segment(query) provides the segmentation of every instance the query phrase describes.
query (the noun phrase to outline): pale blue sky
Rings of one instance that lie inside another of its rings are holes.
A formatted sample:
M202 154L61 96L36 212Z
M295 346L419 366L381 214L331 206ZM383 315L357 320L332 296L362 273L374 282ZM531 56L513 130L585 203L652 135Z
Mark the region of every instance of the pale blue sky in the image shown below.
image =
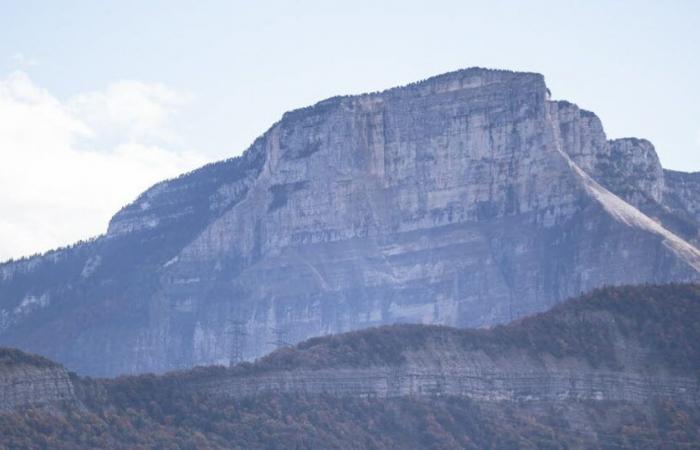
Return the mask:
M111 112L110 118L91 126L101 152L116 148L111 141L157 144L166 152L191 151L194 157L173 162L172 171L240 153L286 111L335 95L374 91L464 67L478 66L544 73L554 98L569 100L600 115L609 137L637 136L652 140L666 168L691 171L700 169L700 2L694 1L430 1L279 1L58 1L0 0L0 80L22 71L21 84L13 77L13 90L24 83L50 95L52 103L70 106L70 112L90 123L95 108L101 108L119 92L134 92L134 84L113 88L116 81L140 82L139 93L147 92L156 103L145 103L141 112ZM142 121L144 113L160 131L133 130L133 121ZM102 211L97 229L103 232L107 216ZM126 197L115 195L115 202L127 202ZM2 260L2 226L0 222L0 256Z

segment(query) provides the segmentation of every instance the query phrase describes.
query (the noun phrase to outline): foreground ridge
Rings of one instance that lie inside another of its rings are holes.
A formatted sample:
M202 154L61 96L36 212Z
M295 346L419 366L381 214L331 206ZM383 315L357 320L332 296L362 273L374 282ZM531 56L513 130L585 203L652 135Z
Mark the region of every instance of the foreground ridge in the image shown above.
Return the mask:
M700 418L698 382L700 371L700 285L669 285L607 288L557 306L552 311L489 330L462 330L437 326L399 325L312 339L294 347L279 350L254 363L243 363L234 368L210 367L158 376L148 375L101 380L70 376L71 398L7 405L17 384L6 383L7 371L16 367L57 368L49 362L5 349L0 367L0 407L0 445L35 447L49 441L54 448L85 448L105 445L115 448L177 444L216 448L261 448L267 445L297 445L302 448L426 448L541 447L556 442L565 446L611 445L626 448L687 445L697 441Z
M597 291L545 313L490 330L460 330L447 327L412 325L397 325L307 341L294 348L280 350L253 364L218 372L195 372L194 389L241 398L268 393L317 394L379 398L407 396L461 396L480 401L574 401L601 400L643 403L655 398L697 404L700 399L700 349L688 341L700 336L700 329L691 321L700 316L700 287L681 286L628 288Z

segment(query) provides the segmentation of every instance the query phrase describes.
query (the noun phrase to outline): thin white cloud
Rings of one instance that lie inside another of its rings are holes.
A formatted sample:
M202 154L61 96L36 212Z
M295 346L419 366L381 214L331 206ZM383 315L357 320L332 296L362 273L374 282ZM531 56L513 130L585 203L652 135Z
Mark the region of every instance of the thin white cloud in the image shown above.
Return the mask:
M171 115L189 98L163 86L134 82L118 82L99 92L90 92L62 102L32 81L25 72L16 72L0 80L0 222L0 260L47 250L104 232L111 215L155 182L194 168L207 161L198 152L179 149L174 143L177 136L169 126Z
M149 84L136 81L120 81L110 85L103 91L95 91L78 95L68 103L68 109L93 128L100 130L101 134L122 139L139 140L165 140L169 141L176 139L176 135L170 127L169 122L176 110L190 100L191 95L174 91L161 84Z
M11 58L15 66L21 69L28 69L33 67L38 66L38 61L34 59L26 56L20 52L16 52L18 53L13 54Z

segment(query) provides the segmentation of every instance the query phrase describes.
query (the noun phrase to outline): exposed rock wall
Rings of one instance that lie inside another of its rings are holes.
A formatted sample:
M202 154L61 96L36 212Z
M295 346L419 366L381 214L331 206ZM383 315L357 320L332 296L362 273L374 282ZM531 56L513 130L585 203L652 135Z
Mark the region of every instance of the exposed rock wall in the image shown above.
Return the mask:
M271 393L283 393L309 395L324 395L381 398L408 396L434 396L449 395L466 397L479 401L574 401L597 400L642 403L653 400L664 399L696 405L700 402L700 385L696 378L670 375L631 373L586 367L573 362L562 367L546 367L526 361L485 361L483 355L476 354L468 361L447 361L439 366L408 365L396 367L378 367L363 369L298 370L245 377L223 378L195 387L206 392L240 398Z
M675 171L665 170L664 175L665 184L664 187L664 202L680 216L687 217L690 221L694 220L696 223L700 223L700 172L691 173L687 173Z
M76 402L74 387L66 370L59 366L49 367L39 367L20 364L12 367L0 367L0 411L5 411L25 406L47 406L63 402Z
M664 190L665 186L664 179L664 173L658 157L652 144L648 141L643 139L627 138L608 141L610 146L610 158L608 162L612 167L606 168L597 167L597 172L606 171L608 175L606 181L613 187L613 191L633 205L643 205L648 198L658 203L663 203ZM605 164L601 160L600 165Z
M319 335L396 322L434 323L461 326L488 326L547 309L565 299L601 285L696 280L700 278L700 253L694 245L698 221L690 212L692 188L681 188L675 209L662 203L669 191L652 147L642 140L608 141L598 117L569 103L550 101L542 75L470 68L378 93L334 98L286 114L241 157L214 164L153 187L113 217L106 237L56 253L55 259L39 258L0 266L0 342L47 354L77 371L100 375L166 370L261 356L277 346Z
M198 376L180 377L189 389L240 398L275 393L385 398L407 396L460 396L483 402L562 402L568 404L584 401L600 401L638 404L664 400L695 406L700 403L700 378L698 370L696 317L700 312L700 291L697 286L676 286L608 289L571 301L548 312L491 330L472 331L437 327L404 326L375 329L308 341L295 348L281 350L256 363L227 370L202 371Z
M0 348L1 410L16 409L15 413L3 414L0 446L29 448L28 437L41 446L50 441L54 446L115 448L121 445L155 447L165 445L151 437L202 435L185 446L230 448L230 436L254 436L262 442L259 446L237 438L236 443L248 447L289 444L291 429L303 437L300 443L314 448L345 447L362 429L380 435L419 428L416 449L434 444L442 449L445 439L426 439L424 429L453 429L462 434L466 423L480 428L453 448L531 446L563 445L571 448L604 446L627 447L695 447L700 413L700 284L674 284L659 286L634 286L602 289L560 305L547 312L487 330L469 330L438 326L406 325L388 326L313 339L275 352L253 363L244 363L232 368L204 367L159 376L149 375L96 380L70 376L80 401L62 408L44 408L61 400L49 371L58 369L49 360ZM337 442L307 440L320 429L322 434L342 436ZM478 445L471 438L485 434L506 439ZM513 426L522 427L523 440L513 441ZM211 435L213 429L217 434L209 445L200 438ZM365 437L359 446L377 447ZM407 447L389 440L386 448ZM27 406L40 406L44 411L23 409ZM280 426L280 434L270 432L272 426ZM348 421L358 425L349 432ZM336 416L337 411L347 411L348 415Z

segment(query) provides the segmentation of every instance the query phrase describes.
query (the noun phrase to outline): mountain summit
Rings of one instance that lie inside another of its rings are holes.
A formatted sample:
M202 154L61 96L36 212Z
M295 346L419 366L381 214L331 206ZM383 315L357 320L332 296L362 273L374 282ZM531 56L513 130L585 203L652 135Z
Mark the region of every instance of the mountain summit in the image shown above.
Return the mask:
M152 187L112 217L107 234L92 241L0 266L0 343L44 354L83 374L102 375L155 371L255 358L277 347L315 336L384 324L407 322L486 327L547 309L564 299L603 285L700 280L700 175L663 170L651 143L637 138L608 140L598 117L566 101L552 101L542 75L472 68L377 93L333 98L285 114L241 156L210 165Z

